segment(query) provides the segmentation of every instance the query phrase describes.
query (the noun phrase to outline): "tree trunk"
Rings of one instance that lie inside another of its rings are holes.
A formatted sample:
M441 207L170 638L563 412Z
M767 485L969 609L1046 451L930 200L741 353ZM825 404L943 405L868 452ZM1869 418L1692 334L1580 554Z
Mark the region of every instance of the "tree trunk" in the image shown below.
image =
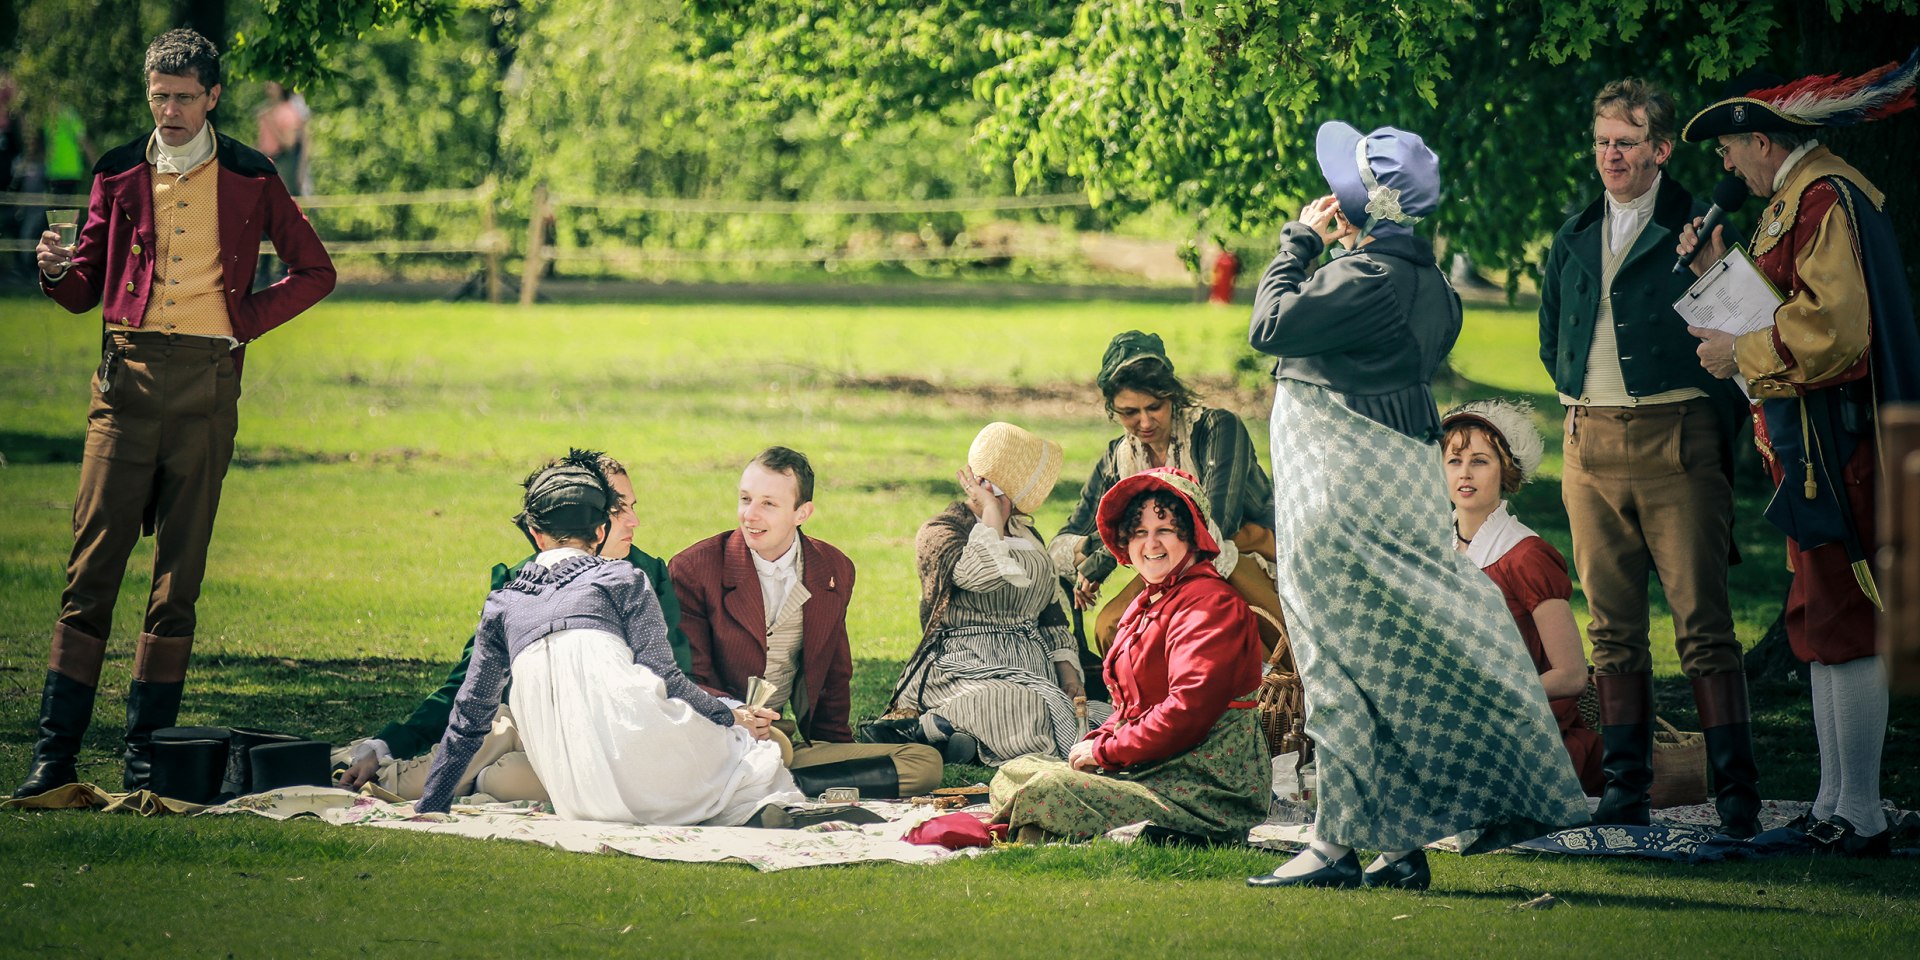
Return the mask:
M174 26L184 26L192 29L211 40L224 56L231 46L231 38L228 32L228 0L173 0L171 21Z

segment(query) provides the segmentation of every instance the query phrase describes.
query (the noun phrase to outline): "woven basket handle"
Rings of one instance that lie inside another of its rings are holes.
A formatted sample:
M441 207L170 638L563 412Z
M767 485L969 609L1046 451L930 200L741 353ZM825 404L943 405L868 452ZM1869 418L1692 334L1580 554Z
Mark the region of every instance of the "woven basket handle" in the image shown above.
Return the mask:
M1279 669L1292 660L1290 632L1283 612L1275 618L1278 635L1272 652L1265 662L1270 671Z
M1673 735L1677 738L1683 737L1682 732L1675 727L1663 717L1656 715L1654 720L1669 733Z

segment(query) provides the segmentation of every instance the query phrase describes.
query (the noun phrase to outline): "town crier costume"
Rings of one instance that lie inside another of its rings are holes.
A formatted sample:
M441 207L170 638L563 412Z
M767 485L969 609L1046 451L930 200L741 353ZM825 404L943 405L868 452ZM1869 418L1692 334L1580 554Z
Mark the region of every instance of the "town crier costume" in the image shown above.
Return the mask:
M92 712L115 603L130 552L144 531L156 538L152 586L128 691L124 788L147 786L152 731L175 724L196 625L195 612L222 483L233 449L242 347L320 301L334 287L335 271L318 238L263 154L215 132L207 117L221 96L218 53L211 42L188 29L158 36L147 52L145 73L156 129L105 154L94 168L89 208L73 249L59 246L57 233L45 233L37 251L44 293L75 314L103 307L102 359L94 374L66 587L53 633L33 766L14 796L33 796L76 780L75 757ZM250 289L263 233L289 267L288 277L261 291Z
M1881 190L1815 139L1823 128L1877 119L1913 106L1920 54L1857 77L1816 76L1789 83L1758 81L1755 89L1712 105L1692 118L1682 135L1688 141L1717 140L1727 166L1768 202L1755 227L1749 253L1783 298L1771 327L1732 338L1700 332L1702 365L1741 377L1753 397L1756 442L1776 486L1765 517L1785 534L1793 578L1784 617L1795 655L1809 662L1822 781L1809 821L1809 836L1844 853L1871 853L1886 847L1888 825L1879 802L1880 761L1889 696L1874 641L1879 598L1869 561L1874 541L1875 482L1879 471L1876 420L1880 404L1920 400L1920 343L1900 255Z

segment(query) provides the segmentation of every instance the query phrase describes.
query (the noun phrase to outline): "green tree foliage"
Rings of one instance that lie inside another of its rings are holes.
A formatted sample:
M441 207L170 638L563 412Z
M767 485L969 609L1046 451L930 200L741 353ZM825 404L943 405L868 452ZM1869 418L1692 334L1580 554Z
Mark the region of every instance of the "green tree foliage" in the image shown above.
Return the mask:
M377 29L404 27L422 38L440 35L460 7L488 7L486 0L260 0L246 5L259 15L253 19L254 27L237 29L231 47L232 63L239 75L279 80L291 88L304 89L339 79L344 53Z
M1092 0L1075 4L1011 4L974 0L921 4L843 0L686 0L695 32L689 47L717 81L776 104L762 113L808 106L853 128L968 95L988 107L974 145L980 163L1009 167L1022 189L1050 174L1078 177L1098 200L1122 210L1169 203L1221 231L1269 231L1305 200L1325 190L1312 156L1313 130L1325 119L1411 128L1425 135L1441 155L1450 198L1434 228L1484 262L1514 267L1537 260L1538 245L1578 202L1597 192L1589 153L1591 96L1605 80L1629 74L1651 77L1673 89L1684 110L1716 98L1720 81L1750 65L1789 59L1791 3L1700 3L1681 0L1466 1L1444 0L1332 4L1311 0ZM1703 150L1682 149L1674 172L1704 195L1715 173ZM1865 8L1913 11L1916 0L1828 0L1829 25Z

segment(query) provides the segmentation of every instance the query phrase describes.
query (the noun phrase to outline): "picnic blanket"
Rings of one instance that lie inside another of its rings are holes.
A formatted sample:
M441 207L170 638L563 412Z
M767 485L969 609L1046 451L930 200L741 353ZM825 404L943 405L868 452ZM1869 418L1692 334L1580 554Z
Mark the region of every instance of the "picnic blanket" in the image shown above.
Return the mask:
M1712 803L1654 810L1648 827L1603 825L1568 828L1510 846L1507 851L1582 856L1619 856L1696 863L1800 853L1809 849L1802 833L1786 826L1811 808L1807 801L1764 800L1760 816L1762 834L1745 841L1715 835L1720 816ZM1313 824L1271 820L1250 831L1250 845L1287 850L1302 847L1313 839ZM1890 803L1886 805L1887 815L1896 832L1896 846L1911 846L1920 840L1920 813L1899 810ZM1430 849L1457 851L1457 844L1450 838L1427 845Z
M979 853L981 848L951 850L935 845L908 842L905 837L924 822L953 811L920 805L863 801L859 806L886 819L885 823L857 825L833 822L795 830L718 827L653 826L561 819L538 802L455 804L451 814L415 815L411 804L378 790L360 793L337 788L293 787L238 798L213 807L158 799L146 791L114 795L91 785L76 784L24 801L9 801L6 807L20 809L96 809L152 815L224 816L245 814L281 821L309 816L338 826L393 829L470 838L527 842L578 853L615 853L662 861L743 863L765 872L815 866L872 862L930 864ZM984 806L964 811L985 819ZM792 808L818 808L828 804L793 804Z

